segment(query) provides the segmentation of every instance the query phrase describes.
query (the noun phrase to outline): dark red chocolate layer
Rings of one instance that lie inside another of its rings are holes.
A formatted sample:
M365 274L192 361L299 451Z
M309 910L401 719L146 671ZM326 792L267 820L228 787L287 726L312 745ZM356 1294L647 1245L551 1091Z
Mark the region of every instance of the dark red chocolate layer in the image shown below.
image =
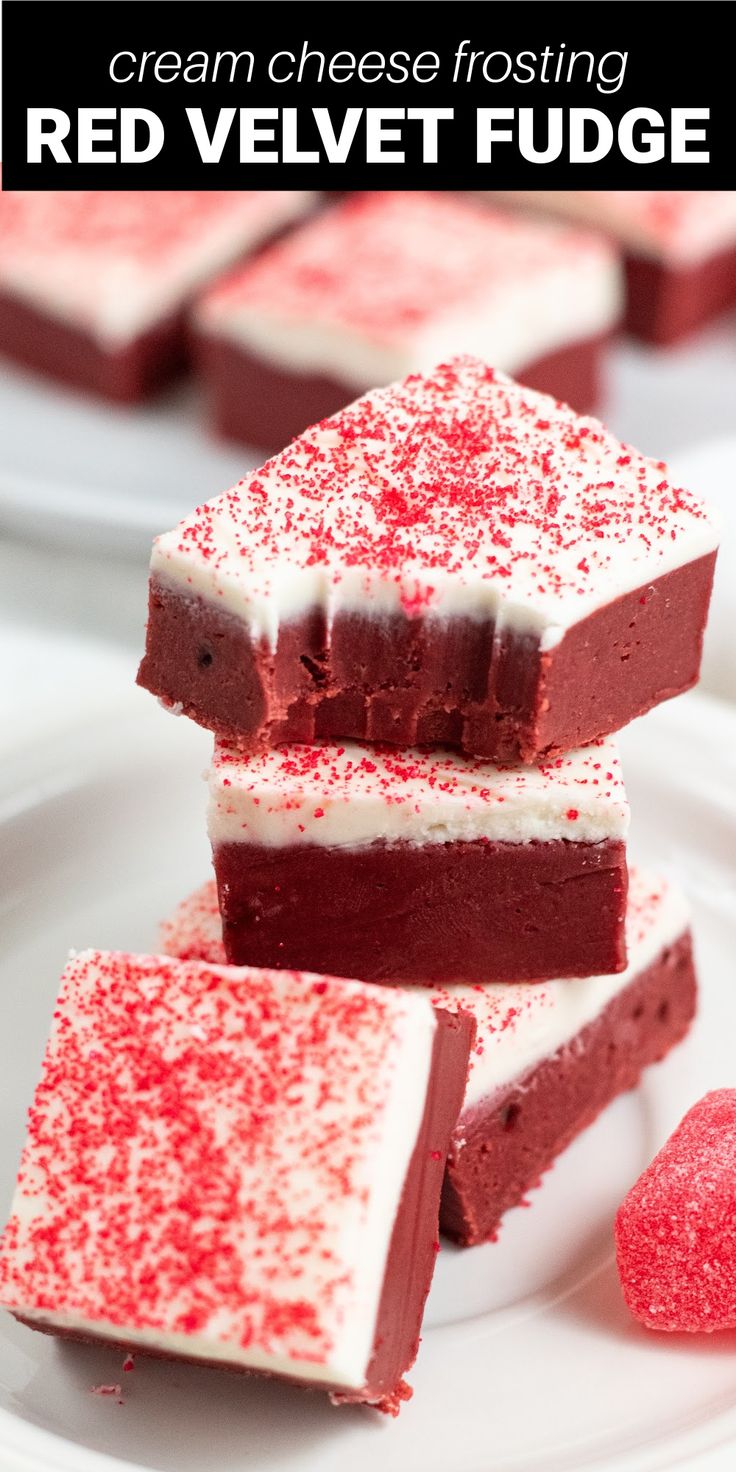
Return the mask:
M521 1201L556 1157L617 1095L635 1086L644 1067L661 1059L686 1034L695 1011L696 981L690 933L686 933L635 979L574 1040L519 1079L463 1114L450 1151L442 1197L441 1231L466 1246L493 1238L504 1213Z
M329 631L324 616L316 612L281 626L275 654L264 643L254 644L244 622L210 602L151 579L146 651L137 682L202 725L243 746L353 738L407 745L448 745L488 759L533 761L550 752L569 749L617 730L661 701L687 689L697 681L715 560L711 553L616 600L572 627L557 646L543 654L537 637L504 629L496 641L493 620L453 617L443 621L397 614L385 619L339 612Z
M365 1387L361 1391L287 1376L278 1377L308 1388L332 1391L341 1403L367 1403L388 1414L397 1415L401 1405L412 1393L403 1378L416 1360L425 1302L431 1285L438 1248L439 1202L450 1139L459 1114L466 1085L469 1055L475 1028L471 1017L436 1009L438 1024L433 1047L431 1069L424 1112L403 1189L391 1239L378 1312L374 1344ZM27 1327L65 1339L117 1348L123 1352L257 1375L241 1365L143 1347L125 1336L124 1327L117 1338L66 1329L16 1313L15 1317Z
M626 854L623 842L575 843L564 840L544 843L496 843L480 841L418 844L377 842L354 848L312 845L266 846L232 842L215 847L214 858L226 953L230 963L356 976L364 981L441 985L457 982L533 980L612 973L625 967Z
M605 333L579 342L569 344L545 355L513 375L521 383L537 391L545 393L568 404L580 414L597 412L603 398L605 360L611 341L611 333Z
M732 245L704 261L678 268L653 260L631 255L625 259L627 289L625 327L631 333L661 347L681 340L721 313L736 305L736 246Z
M322 374L293 372L252 353L226 338L202 336L195 347L199 369L208 386L213 422L218 432L228 438L276 452L312 425L331 416L357 396L355 387ZM548 354L514 374L520 382L567 402L580 413L592 412L600 400L603 359L610 335L606 334L568 345Z
M0 351L24 366L57 380L68 386L124 403L135 402L162 385L183 368L187 360L187 335L184 313L168 317L124 347L107 350L82 330L43 314L19 299L0 294Z
M368 1398L386 1412L397 1415L401 1401L411 1394L402 1379L415 1362L419 1347L421 1324L439 1247L439 1204L450 1141L461 1109L466 1083L469 1057L474 1035L474 1021L466 1014L457 1015L437 1009L438 1026L433 1050L432 1075L416 1146L408 1172L391 1241L378 1316L376 1335L365 1393L340 1393L340 1401L357 1402Z

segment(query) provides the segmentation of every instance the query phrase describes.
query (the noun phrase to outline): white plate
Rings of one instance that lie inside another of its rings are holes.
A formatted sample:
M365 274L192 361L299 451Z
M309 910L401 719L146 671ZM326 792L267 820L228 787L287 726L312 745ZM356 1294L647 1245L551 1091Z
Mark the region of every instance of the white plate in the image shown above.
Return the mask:
M616 1204L686 1108L709 1087L736 1083L733 1037L736 1030L736 712L692 695L656 712L624 736L638 851L679 871L694 896L703 1003L690 1040L576 1142L532 1195L531 1208L507 1216L499 1242L465 1252L442 1248L418 1363L411 1376L415 1394L395 1424L356 1410L335 1410L319 1395L231 1375L138 1359L134 1373L121 1374L121 1356L115 1351L58 1344L3 1317L0 1323L0 1465L4 1472L99 1472L121 1466L177 1472L376 1472L566 1472L593 1467L612 1472L646 1472L678 1466L731 1472L736 1454L736 1337L658 1337L637 1328L624 1309L612 1261L611 1226ZM186 722L169 719L141 692L122 690L118 703L7 758L0 770L0 861L6 882L1 975L4 1021L0 1034L0 1195L7 1201L60 970L71 945L151 947L158 918L208 870L203 827L204 789L200 779L209 739ZM123 1381L123 1403L91 1394L93 1384Z
M224 490L264 458L240 447L221 443L208 434L204 407L195 388L185 382L143 406L123 407L96 401L0 362L0 422L4 427L0 455L0 524L20 536L67 545L107 549L114 555L146 555L153 535L187 515L194 506Z

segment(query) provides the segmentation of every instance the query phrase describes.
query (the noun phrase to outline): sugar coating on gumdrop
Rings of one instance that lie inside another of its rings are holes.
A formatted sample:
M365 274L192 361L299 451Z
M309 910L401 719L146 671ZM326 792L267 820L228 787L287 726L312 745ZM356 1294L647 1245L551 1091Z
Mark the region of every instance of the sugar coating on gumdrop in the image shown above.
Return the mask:
M707 1094L690 1111L626 1197L617 1214L615 1230L618 1269L625 1299L632 1314L649 1328L673 1332L709 1332L736 1327L736 1089L721 1089Z

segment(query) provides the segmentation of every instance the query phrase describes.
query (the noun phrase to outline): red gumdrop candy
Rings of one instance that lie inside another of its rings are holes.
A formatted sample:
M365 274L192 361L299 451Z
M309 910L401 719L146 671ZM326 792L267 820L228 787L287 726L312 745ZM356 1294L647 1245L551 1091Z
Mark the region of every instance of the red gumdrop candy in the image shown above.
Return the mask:
M626 1302L633 1315L649 1328L667 1331L709 1332L736 1327L736 1088L710 1092L692 1108L624 1200L617 1215L615 1229L618 1270Z

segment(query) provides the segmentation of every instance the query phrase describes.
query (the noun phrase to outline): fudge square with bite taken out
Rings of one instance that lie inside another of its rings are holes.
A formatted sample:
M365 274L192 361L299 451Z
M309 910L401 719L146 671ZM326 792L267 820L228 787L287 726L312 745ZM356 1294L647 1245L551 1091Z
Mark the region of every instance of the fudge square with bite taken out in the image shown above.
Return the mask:
M602 425L509 380L475 358L461 358L368 395L311 429L258 471L157 539L152 554L147 648L137 679L165 703L243 746L353 738L406 745L451 745L478 757L531 761L609 733L697 681L717 543L716 526L702 503L670 481L665 467L620 444Z
M286 746L248 756L226 743L217 743L210 773L209 829L219 893L225 949L230 962L355 975L372 982L438 983L525 980L620 971L625 966L626 846L629 813L616 745L609 738L540 765L495 765L444 752L357 745Z
M87 951L72 958L64 974L7 1227L0 1248L0 1303L32 1327L74 1338L111 1342L133 1350L279 1376L394 1413L409 1393L403 1378L417 1352L421 1319L436 1257L440 1190L449 1139L462 1102L474 1025L469 1018L435 1009L428 995L309 975L250 971L158 957Z
M189 354L188 313L193 297L226 266L242 258L309 209L313 196L303 191L129 191L0 192L0 353L71 386L125 403L140 399L182 367Z
M604 238L576 227L528 219L447 194L395 191L351 196L324 212L213 287L195 311L199 361L208 382L216 426L226 435L275 450L364 391L431 366L449 353L474 351L530 386L565 400L582 412L597 407L606 345L621 313L622 287L618 255Z
M653 1161L633 1186L618 1211L615 1228L617 1266L626 1302L633 1315L650 1329L673 1332L710 1332L736 1329L736 1089L713 1090L692 1107Z

